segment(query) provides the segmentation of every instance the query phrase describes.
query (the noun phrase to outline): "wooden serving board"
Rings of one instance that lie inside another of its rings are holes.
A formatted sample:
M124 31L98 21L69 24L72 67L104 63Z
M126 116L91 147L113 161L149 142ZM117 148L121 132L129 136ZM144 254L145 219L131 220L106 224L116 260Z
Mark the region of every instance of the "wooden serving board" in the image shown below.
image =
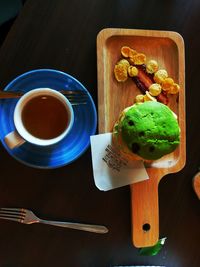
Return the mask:
M141 93L134 83L131 79L121 84L115 80L113 70L116 63L121 57L120 50L122 46L129 46L134 49L145 54L147 59L155 59L159 64L159 69L163 68L167 70L168 74L180 85L180 91L179 95L170 96L169 107L178 115L178 119L181 130L181 142L179 147L172 153L165 156L160 159L155 161L151 164L146 164L146 168L149 175L148 180L130 185L131 192L132 228L132 236L133 244L137 247L145 247L154 245L159 240L159 218L158 195L158 186L162 177L169 173L179 172L184 166L186 161L185 116L185 71L184 48L184 43L182 37L176 32L157 31L149 30L117 29L104 29L97 35L97 56L98 78L98 97L99 133L112 132L114 124L118 118L121 111L128 106L133 105L135 96Z

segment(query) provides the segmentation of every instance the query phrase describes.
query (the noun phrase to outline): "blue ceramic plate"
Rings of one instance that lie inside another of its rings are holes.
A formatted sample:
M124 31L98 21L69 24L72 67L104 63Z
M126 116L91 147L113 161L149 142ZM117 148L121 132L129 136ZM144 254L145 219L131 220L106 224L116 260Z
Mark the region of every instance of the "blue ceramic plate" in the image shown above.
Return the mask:
M69 134L60 142L52 146L44 147L37 146L29 143L25 143L19 147L12 150L8 148L4 141L4 138L7 134L15 129L13 119L13 114L17 99L0 99L0 136L2 144L11 156L23 163L29 166L39 168L57 168L68 164L78 158L88 147L90 143L90 136L95 134L97 123L97 118L95 106L90 95L84 86L77 80L71 76L63 72L50 69L40 69L38 70L34 70L23 74L19 76L11 82L8 85L4 90L12 91L21 90L25 92L37 88L48 87L57 90L81 90L86 91L88 98L87 104L73 105L74 113L74 124Z

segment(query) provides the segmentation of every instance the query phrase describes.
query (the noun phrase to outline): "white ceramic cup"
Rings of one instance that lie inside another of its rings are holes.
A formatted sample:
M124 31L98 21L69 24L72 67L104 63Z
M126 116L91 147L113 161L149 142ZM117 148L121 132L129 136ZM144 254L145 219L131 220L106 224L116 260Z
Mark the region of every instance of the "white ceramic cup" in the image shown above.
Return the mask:
M62 140L70 131L74 122L74 114L72 106L68 100L64 95L57 91L49 88L38 88L30 91L24 94L18 101L14 110L14 123L16 130L6 135L4 139L9 148L12 149L21 145L25 142L27 142L31 143L35 145L43 146L47 146L52 145ZM50 139L41 139L34 136L27 131L23 123L22 119L22 115L23 109L28 102L35 97L39 96L42 95L51 96L60 100L61 102L66 108L68 115L68 120L66 128L62 133L54 138Z

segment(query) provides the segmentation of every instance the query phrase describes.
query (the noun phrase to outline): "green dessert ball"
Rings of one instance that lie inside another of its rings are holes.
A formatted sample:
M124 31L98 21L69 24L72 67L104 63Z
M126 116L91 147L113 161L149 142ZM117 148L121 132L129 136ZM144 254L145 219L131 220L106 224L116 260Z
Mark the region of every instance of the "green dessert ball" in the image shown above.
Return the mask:
M180 142L180 129L176 118L174 113L165 105L161 103L152 101L146 101L148 102L140 103L136 104L129 108L128 108L121 120L118 124L118 130L120 131L122 139L129 149L129 150L143 158L149 160L154 160L158 159L167 154L172 152L176 149Z

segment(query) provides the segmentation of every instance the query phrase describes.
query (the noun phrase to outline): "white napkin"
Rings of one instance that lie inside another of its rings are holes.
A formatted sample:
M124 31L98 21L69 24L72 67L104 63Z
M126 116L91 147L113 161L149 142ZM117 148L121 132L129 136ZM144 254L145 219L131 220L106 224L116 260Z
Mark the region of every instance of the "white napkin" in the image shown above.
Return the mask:
M112 146L112 133L106 133L104 134L95 135L90 137L91 143L92 160L94 180L96 185L98 189L105 191L109 190L134 183L148 179L149 177L142 161L130 161L122 156L118 150Z

